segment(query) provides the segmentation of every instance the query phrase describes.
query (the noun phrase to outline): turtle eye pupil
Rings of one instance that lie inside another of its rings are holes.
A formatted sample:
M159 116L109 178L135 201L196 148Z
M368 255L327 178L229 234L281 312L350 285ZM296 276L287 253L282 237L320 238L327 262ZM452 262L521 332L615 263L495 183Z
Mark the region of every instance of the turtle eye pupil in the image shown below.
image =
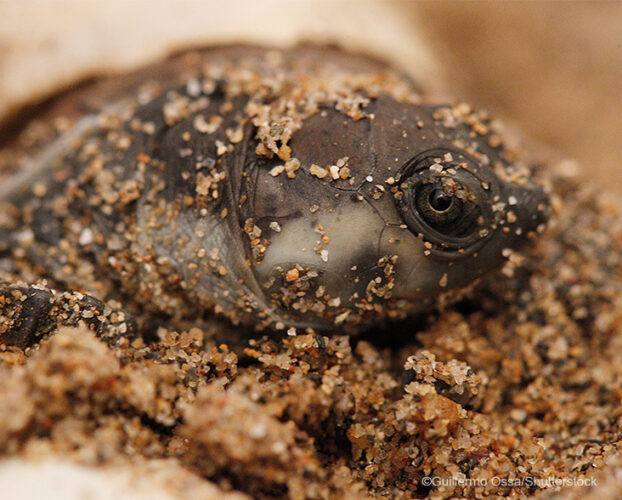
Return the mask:
M428 201L432 209L438 212L444 212L449 209L452 203L452 197L445 193L444 190L436 188L432 191L429 196Z

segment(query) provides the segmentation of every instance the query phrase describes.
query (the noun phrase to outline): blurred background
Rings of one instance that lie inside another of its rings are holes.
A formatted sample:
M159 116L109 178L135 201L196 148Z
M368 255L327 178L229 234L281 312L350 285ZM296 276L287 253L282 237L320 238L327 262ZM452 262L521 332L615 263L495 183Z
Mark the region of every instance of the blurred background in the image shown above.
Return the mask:
M106 0L0 0L0 122L19 119L21 107L45 98L81 80L142 65L185 46L244 41L287 46L298 41L335 42L347 48L384 57L419 80L440 100L447 95L487 109L532 140L548 146L563 156L577 159L584 173L622 195L622 2L466 1L424 2L389 0Z

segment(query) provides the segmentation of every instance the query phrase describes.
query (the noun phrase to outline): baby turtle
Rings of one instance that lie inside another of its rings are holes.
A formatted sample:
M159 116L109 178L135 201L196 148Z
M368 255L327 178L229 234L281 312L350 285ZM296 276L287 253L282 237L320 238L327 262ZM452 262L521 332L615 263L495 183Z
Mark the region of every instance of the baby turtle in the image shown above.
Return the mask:
M145 325L150 317L169 322L202 318L207 310L226 316L235 324L249 324L259 328L307 328L353 332L384 320L402 318L456 297L485 273L500 266L511 251L542 230L548 211L547 195L533 183L530 168L512 158L484 115L465 105L434 105L426 102L413 82L380 62L327 47L302 46L285 52L237 45L187 53L141 71L99 83L62 99L43 123L53 123L55 136L0 184L0 292L0 338L6 343L24 345L61 323L86 322L102 334L117 339L131 335L136 327L131 315ZM14 146L14 159L33 150L32 139L28 150Z

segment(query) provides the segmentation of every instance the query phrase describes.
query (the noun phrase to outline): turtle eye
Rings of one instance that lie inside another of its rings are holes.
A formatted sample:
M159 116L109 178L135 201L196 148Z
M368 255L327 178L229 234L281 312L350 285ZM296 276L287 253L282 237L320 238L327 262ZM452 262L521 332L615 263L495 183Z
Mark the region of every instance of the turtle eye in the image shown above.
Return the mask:
M493 180L480 177L477 163L466 155L452 151L450 155L446 152L428 151L417 156L405 164L400 173L400 187L396 197L405 223L413 232L431 244L433 249L445 252L459 252L462 256L468 251L473 251L491 234L494 224L492 209L495 188Z
M422 219L431 226L442 232L443 228L449 225L459 218L462 212L463 206L462 202L450 192L448 193L441 187L430 184L417 187L413 200L415 205L414 209L418 211Z
M454 199L451 195L444 192L444 190L436 188L428 195L428 203L434 212L441 213L447 212L452 206Z
M435 231L445 236L464 237L478 229L477 220L481 212L478 208L476 200L468 199L465 188L457 182L453 182L448 186L444 186L439 182L424 183L414 187L413 205L412 209L416 211L422 221Z

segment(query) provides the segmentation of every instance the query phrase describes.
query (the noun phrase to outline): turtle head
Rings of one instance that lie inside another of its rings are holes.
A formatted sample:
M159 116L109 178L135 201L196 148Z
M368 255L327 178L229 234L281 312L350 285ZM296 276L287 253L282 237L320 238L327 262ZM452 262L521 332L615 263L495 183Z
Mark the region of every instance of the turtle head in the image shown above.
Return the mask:
M488 122L465 106L428 106L400 103L383 95L369 104L367 118L355 121L335 110L325 110L307 119L291 140L293 163L281 165L275 160L256 160L251 171L253 196L243 219L252 221L266 243L254 264L256 278L271 306L290 323L317 327L354 326L384 318L397 318L433 307L440 296L456 295L486 273L501 266L513 252L543 230L549 213L548 195L533 182L531 168L511 158L498 136L490 132Z

